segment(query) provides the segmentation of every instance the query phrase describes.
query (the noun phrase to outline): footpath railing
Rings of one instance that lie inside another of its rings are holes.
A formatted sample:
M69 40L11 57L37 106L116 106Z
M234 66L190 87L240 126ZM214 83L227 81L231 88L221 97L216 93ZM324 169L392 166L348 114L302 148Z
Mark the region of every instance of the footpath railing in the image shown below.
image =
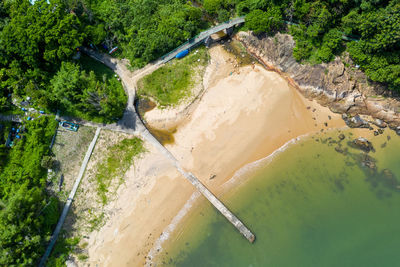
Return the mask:
M93 151L101 130L101 128L97 128L95 135L92 141L89 146L81 166L80 171L66 202L63 210L56 227L50 239L50 241L42 258L39 264L39 267L45 266L45 264L56 242L65 220L71 206L76 193L82 178L85 172L88 163Z
M196 45L211 35L222 30L232 27L245 21L245 17L243 16L230 20L229 20L209 29L198 34L176 48L166 54L159 59L158 64L164 63L170 60L175 57L178 53L186 49L188 49Z

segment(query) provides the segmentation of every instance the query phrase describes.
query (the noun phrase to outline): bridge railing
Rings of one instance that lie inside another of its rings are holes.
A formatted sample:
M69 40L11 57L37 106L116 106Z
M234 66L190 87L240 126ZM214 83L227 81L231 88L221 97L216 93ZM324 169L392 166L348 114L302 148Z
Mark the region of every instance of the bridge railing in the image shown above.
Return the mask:
M165 60L172 54L183 48L184 46L189 45L193 42L198 38L201 38L203 34L204 35L208 36L209 34L207 33L211 32L215 33L226 28L226 25L229 25L237 20L244 20L245 16L241 16L224 22L200 33L195 36L191 38L187 41L171 51L161 57L161 61L163 61Z

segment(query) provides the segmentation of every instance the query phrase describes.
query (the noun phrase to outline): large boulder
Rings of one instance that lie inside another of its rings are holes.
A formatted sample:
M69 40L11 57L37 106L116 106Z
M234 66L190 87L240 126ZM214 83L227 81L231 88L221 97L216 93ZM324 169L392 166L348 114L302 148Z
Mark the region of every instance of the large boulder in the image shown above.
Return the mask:
M358 148L366 152L373 151L374 149L372 143L367 140L366 138L360 137L358 138L353 140L353 143L354 147Z
M377 126L381 128L383 128L387 127L387 123L386 123L383 121L379 119L376 119L370 122Z
M356 115L352 117L350 117L345 114L343 114L342 117L346 124L351 128L369 128L370 126L368 122L364 120L358 115Z

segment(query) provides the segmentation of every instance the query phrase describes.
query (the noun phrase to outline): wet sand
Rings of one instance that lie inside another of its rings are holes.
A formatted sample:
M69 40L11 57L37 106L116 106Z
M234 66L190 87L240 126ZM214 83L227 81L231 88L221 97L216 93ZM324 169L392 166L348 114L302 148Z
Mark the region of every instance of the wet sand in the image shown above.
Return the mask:
M268 71L258 64L236 68L234 57L223 50L221 46L216 46L210 49L211 61L207 68L203 83L204 93L193 105L189 112L177 114L180 118L175 135L175 143L165 145L187 170L193 173L217 196L223 193L223 186L238 169L251 162L267 156L291 139L309 133L335 127L343 127L344 123L338 114L331 113L328 109L306 99L275 72ZM114 212L104 227L90 236L88 263L93 266L142 266L150 249L175 216L179 212L195 190L189 182L179 175L172 165L152 147L148 146L148 151L126 175L126 182L118 191L118 200L111 203L109 209ZM157 121L157 125L173 125L173 118L166 116L165 121L160 123L159 112L149 111L146 115L146 121L150 123ZM174 110L168 110L170 115Z

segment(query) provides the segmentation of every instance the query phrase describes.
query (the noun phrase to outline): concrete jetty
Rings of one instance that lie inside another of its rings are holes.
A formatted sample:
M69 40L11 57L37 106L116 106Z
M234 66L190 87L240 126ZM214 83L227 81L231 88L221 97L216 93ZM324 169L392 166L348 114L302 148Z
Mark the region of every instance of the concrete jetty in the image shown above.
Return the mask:
M255 240L255 236L237 217L214 195L193 175L193 174L189 173L188 174L184 176L195 186L197 190L203 194L213 205L216 209L218 209L233 226L236 227L239 232L252 244Z
M184 170L180 165L179 161L173 156L171 152L164 147L147 129L142 123L139 117L137 117L136 127L139 135L153 145L167 158L172 161L177 170L204 196L222 215L224 215L227 220L252 244L255 240L255 235L242 223L240 219L235 216L207 187L201 183L199 179L191 173Z

